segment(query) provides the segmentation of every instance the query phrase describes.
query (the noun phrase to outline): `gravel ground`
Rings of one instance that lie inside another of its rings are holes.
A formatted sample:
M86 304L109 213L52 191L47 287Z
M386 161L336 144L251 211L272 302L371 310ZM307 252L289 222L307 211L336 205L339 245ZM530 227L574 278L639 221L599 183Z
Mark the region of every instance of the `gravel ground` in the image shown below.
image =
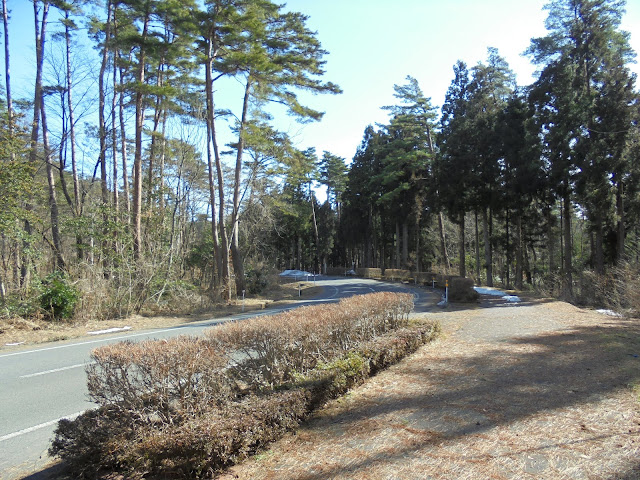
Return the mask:
M337 401L330 402L296 433L283 438L268 450L221 475L219 479L377 479L640 479L640 406L636 384L640 384L640 322L608 316L555 301L527 300L515 305L484 296L479 307L454 306L422 315L429 320L440 320L444 336Z

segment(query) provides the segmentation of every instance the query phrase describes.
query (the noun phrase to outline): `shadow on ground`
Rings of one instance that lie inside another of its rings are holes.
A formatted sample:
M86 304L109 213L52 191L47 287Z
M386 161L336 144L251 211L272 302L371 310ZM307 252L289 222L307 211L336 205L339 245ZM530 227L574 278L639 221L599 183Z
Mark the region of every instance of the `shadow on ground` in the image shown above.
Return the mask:
M63 478L68 478L63 475L63 468L61 462L51 466L34 473L32 473L22 478L21 480L55 480Z
M438 365L412 362L397 373L417 378L422 377L437 385L426 394L396 392L349 410L315 420L314 430L339 424L341 430L348 431L351 424L391 414L399 415L417 434L412 441L397 448L374 451L347 465L323 468L321 473L309 473L294 477L298 480L319 480L329 478L349 478L358 472L376 464L401 462L429 445L437 446L468 435L482 434L499 425L508 425L541 413L603 401L620 390L630 390L640 383L640 327L637 321L604 319L602 325L579 327L575 329L513 339L511 349L506 345L488 347L481 356L456 356L455 352L441 359ZM542 449L559 447L563 451L583 442L635 442L634 451L639 452L640 427L637 418L632 429L604 432L589 431L589 425L573 425L576 431L563 432L560 443ZM628 470L605 476L588 477L627 480L640 479L640 462L636 462ZM444 422L443 417L457 411L456 422ZM452 372L464 372L465 382L452 377ZM626 460L636 461L637 457L629 451ZM515 350L517 357L505 361ZM361 438L367 438L367 432L361 432ZM612 414L611 422L617 421ZM376 434L372 431L369 438Z

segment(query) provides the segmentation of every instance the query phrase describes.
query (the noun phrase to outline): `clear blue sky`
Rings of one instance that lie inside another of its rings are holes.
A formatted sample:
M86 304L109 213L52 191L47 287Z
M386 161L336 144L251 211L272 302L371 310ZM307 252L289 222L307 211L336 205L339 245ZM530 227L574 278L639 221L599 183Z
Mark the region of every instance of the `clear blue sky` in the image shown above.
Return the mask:
M531 37L545 36L546 0L359 0L288 0L286 8L308 14L310 28L316 31L324 47L328 52L325 78L340 85L345 93L337 96L317 96L310 99L313 106L327 113L321 123L301 127L291 126L291 132L303 147L315 147L320 155L324 149L351 160L368 124L386 123L389 115L379 107L394 104L393 84L404 84L407 75L415 76L427 98L431 96L432 104L440 107L453 76L453 65L460 58L470 67L487 58L487 47L496 47L517 75L518 85L532 84L535 68L522 53L529 45ZM629 0L622 28L631 33L631 46L640 53L640 0ZM640 75L640 69L636 63L631 69Z
M345 93L335 96L325 95L313 96L308 99L309 105L326 113L322 122L304 125L283 123L279 126L287 129L301 149L315 147L320 156L324 149L351 161L367 125L387 122L387 113L379 108L394 103L393 85L404 83L406 76L411 75L418 80L424 93L439 108L453 76L452 67L459 58L471 66L486 59L487 47L496 47L515 72L520 85L531 84L535 68L522 53L529 45L531 38L545 35L544 22L548 13L542 9L547 0L364 0L281 0L286 2L286 8L304 13L310 17L308 23L328 51L325 80L339 84ZM12 54L12 85L15 97L31 98L33 91L33 6L29 0L7 0L12 16L10 27ZM631 33L631 46L640 53L640 0L629 0L622 27ZM636 64L631 68L640 75L640 67Z

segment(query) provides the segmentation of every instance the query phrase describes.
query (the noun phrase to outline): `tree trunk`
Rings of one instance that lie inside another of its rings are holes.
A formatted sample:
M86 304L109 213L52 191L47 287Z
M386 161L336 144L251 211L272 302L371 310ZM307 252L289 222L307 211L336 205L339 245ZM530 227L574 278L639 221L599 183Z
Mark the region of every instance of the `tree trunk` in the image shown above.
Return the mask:
M101 200L102 204L103 230L104 239L101 245L103 256L104 274L107 279L109 276L109 261L106 257L107 252L111 249L112 245L106 239L108 233L109 216L107 210L109 203L109 196L107 170L107 134L105 108L106 98L105 86L104 81L109 58L108 57L109 53L108 46L110 39L110 26L113 7L111 2L108 2L107 9L107 21L102 56L102 60L98 80L99 95L98 120L100 152L99 154L100 168Z
M565 194L563 200L563 220L564 238L563 279L563 297L567 300L573 300L572 259L572 246L571 223L571 200L568 185L565 185Z
M445 273L448 273L451 263L449 258L446 244L446 240L444 224L444 220L442 210L438 214L438 221L439 233L441 252L445 266Z
M34 21L36 45L36 73L34 99L33 119L30 143L29 163L35 166L37 159L39 130L41 113L40 108L42 101L42 79L47 19L49 7L49 3L45 1L43 7L41 23L39 24L39 2L33 2L34 14ZM21 269L21 286L26 287L30 279L30 271L28 255L23 255ZM33 230L29 220L24 221L25 240L23 242L23 252L28 252L30 249L30 240ZM33 211L33 206L30 198L25 201L25 210L29 212Z
M476 268L476 281L481 285L481 271L480 248L479 234L478 217L477 208L474 212L475 220L475 246Z
M162 116L162 108L161 97L159 94L156 99L153 117L153 127L151 137L151 141L149 149L147 180L146 204L148 211L152 211L154 206L153 203L153 190L155 159L157 150L158 130ZM163 68L163 64L161 60L156 73L157 78L156 87L162 87Z
M420 216L418 215L416 219L416 273L420 273L422 268L421 263L421 257L420 226Z
M491 249L491 243L487 210L488 209L484 208L482 210L483 233L484 253L484 260L486 275L486 285L493 288L492 252Z
M244 136L247 121L249 104L249 100L252 83L250 75L246 81L241 119L239 128L234 177L233 212L232 213L232 238L231 247L237 292L245 290L244 267L243 257L239 249L239 225L240 187L243 153L245 141Z
M9 40L8 19L7 0L2 0L4 34L5 54L5 89L7 105L9 130L10 134L13 135L13 113L10 74L10 57Z
M619 181L617 186L616 193L617 226L617 250L616 261L619 266L625 261L625 240L626 236L624 202L624 185L622 181Z
M510 244L510 220L509 209L507 206L506 211L505 233L506 235L506 287L511 289L510 282L510 267L511 263Z
M395 225L395 266L396 270L401 268L400 264L401 260L400 253L400 226L398 222L396 222Z
M317 222L315 210L315 197L311 190L311 184L309 184L309 193L311 201L312 211L312 218L314 229L315 248L314 269L314 273L319 272L319 247L320 249L319 240L319 235Z
M604 267L603 238L604 237L603 228L603 223L601 218L597 217L594 222L595 232L595 247L594 264L595 272L600 275L603 275L605 270Z
M555 251L555 240L553 232L553 221L552 223L553 215L553 211L550 206L547 215L547 239L548 241L547 246L549 266L549 272L551 273L555 272L556 268Z
M523 245L522 216L520 212L518 212L515 219L516 227L516 257L515 280L515 288L522 291L523 285Z
M408 266L408 241L409 237L408 232L408 225L405 220L402 225L402 268L407 270Z
M127 157L126 132L126 127L124 117L124 87L123 83L124 73L124 69L119 65L120 61L119 50L117 46L113 48L113 84L114 106L117 99L118 113L118 120L120 132L120 147L122 164L123 197L127 216L126 220L128 225L130 221L131 205L129 182L129 175ZM112 18L112 37L116 46L118 43L118 24L117 17L118 9L114 8ZM114 147L116 143L116 116L115 111L113 111ZM119 83L119 92L117 98L115 94L118 90L117 80ZM114 188L114 195L118 194L117 189Z
M6 287L4 278L7 271L6 253L6 237L3 232L0 236L0 242L1 246L0 251L1 260L0 269L0 305L4 305L6 298ZM6 3L4 6L6 7Z
M70 148L71 152L72 175L74 191L74 202L75 214L79 216L81 211L80 208L80 193L76 154L75 143L76 145L75 134L75 130L74 107L72 97L72 81L71 58L71 43L69 21L70 13L68 9L65 12L65 35L66 57L66 70L67 92L67 100L69 111Z
M4 39L5 49L4 53L5 73L5 89L7 105L7 111L9 134L12 139L14 132L13 117L12 96L11 92L10 69L10 57L9 40L8 19L7 0L2 0L3 23L4 31ZM19 247L17 242L14 249L14 280L17 280L17 271L19 263ZM2 302L4 303L6 294L6 287L2 277L0 277L0 293ZM11 160L15 160L15 153L11 152L10 156ZM5 237L3 233L2 237L4 246Z
M166 156L167 143L166 134L166 127L167 123L168 113L167 109L164 109L163 113L161 135L160 163L159 170L159 184L158 203L160 212L164 212L165 204L164 191L165 185L164 181Z
M149 16L149 2L147 1L146 6L147 10L144 15L142 36L139 49L138 58L137 86L135 98L135 142L134 165L133 208L133 246L134 258L137 262L141 259L142 243L141 218L142 212L142 139L144 124L144 95L142 88L145 81L145 71L146 53L145 46L148 34Z
M373 209L372 205L369 205L368 214L367 225L367 229L365 237L365 267L369 268L373 267L374 263L374 258L373 260L374 253L373 230Z
M41 96L40 103L40 107L42 126L42 133L49 193L49 201L53 250L55 269L64 270L65 264L62 254L62 244L59 229L59 211L56 197L55 182L55 178L53 172L52 157L49 143L44 103L44 100Z
M127 155L126 128L124 117L124 90L121 88L119 95L118 102L120 134L122 164L123 192L123 197L125 201L125 206L127 214L127 223L131 222L131 201L129 181L129 176ZM119 71L119 79L122 88L123 75L123 71L122 67Z
M464 212L460 214L459 233L459 263L460 261L459 270L459 275L462 277L466 277L466 261L465 238L465 214Z
M119 174L118 170L117 151L117 122L116 118L117 100L116 92L117 90L117 70L116 55L114 51L113 60L113 93L111 107L111 118L112 162L112 180L114 220L117 220L119 208L119 191L118 178Z
M228 276L228 271L223 270L223 259L218 236L218 228L216 220L216 198L213 168L213 159L219 168L220 161L215 130L215 107L213 99L213 83L212 76L213 54L213 42L210 38L208 41L208 57L205 65L207 114L207 156L209 187L212 222L212 233L215 263L216 265L216 274L213 281L214 286L218 286L222 284L223 272ZM220 210L224 207L221 203Z

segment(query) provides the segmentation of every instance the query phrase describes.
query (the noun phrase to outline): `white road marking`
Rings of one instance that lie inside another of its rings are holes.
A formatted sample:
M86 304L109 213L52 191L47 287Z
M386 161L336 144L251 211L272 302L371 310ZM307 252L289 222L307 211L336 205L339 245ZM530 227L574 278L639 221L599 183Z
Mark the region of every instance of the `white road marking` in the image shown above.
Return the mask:
M100 339L89 341L68 344L11 353L0 355L0 358L3 358L52 350L67 348L84 345L95 344L128 339L141 336L149 336L170 331L174 331L180 329L199 326L196 324L184 325L148 332L126 335L105 339ZM201 326L211 326L216 323L243 318L248 318L242 315L218 319L212 319L212 324L205 324ZM339 291L337 287L330 285L334 292L329 298L334 298L338 295ZM265 312L257 315L266 315L275 314L280 310L276 310L271 312ZM306 303L319 302L323 302L322 298L316 300L306 301ZM373 287L367 287L372 291L376 291L377 286ZM292 309L297 307L293 306L280 311ZM251 316L253 314L248 312L247 316Z
M79 412L46 422L15 432L0 437L0 442L2 442L25 434L30 433L37 430L48 427L55 424L63 419L73 420L83 413L84 411Z
M213 318L208 323L196 324L180 325L169 328L157 330L149 332L134 333L120 336L67 344L43 348L29 350L0 355L0 358L10 357L20 355L67 348L86 345L110 342L118 340L124 340L141 336L150 336L166 332L182 329L213 326L213 325L227 321L232 321L249 317L254 316L272 315L286 310L292 309L297 307L293 306L257 314L251 312L241 315L229 317Z
M58 368L40 372L24 375L20 376L19 378L30 378L57 372L68 370L81 367L85 367L87 364L83 363L82 364L78 364L65 367Z
M124 327L116 327L102 330L94 331L90 331L86 333L89 335L99 335L111 333L115 333L121 331L125 331L130 330L133 328L130 326L126 326Z
M12 353L8 354L0 355L0 358L10 357L13 356L52 350L67 348L83 345L102 343L112 341L125 339L147 335L152 335L178 329L183 327L175 327L143 333L126 335L117 337L74 343L50 347Z

